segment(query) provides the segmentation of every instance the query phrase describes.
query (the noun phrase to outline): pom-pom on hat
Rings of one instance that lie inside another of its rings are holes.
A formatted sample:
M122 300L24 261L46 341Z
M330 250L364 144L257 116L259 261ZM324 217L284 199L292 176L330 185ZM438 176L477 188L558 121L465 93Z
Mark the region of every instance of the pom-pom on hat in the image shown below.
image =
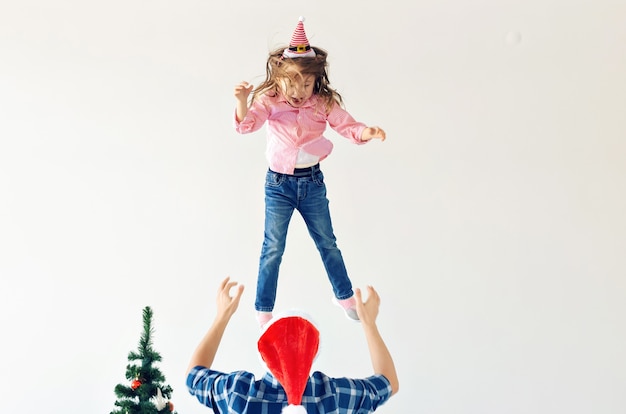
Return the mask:
M285 391L289 405L282 410L282 414L306 414L306 410L301 404L303 395L310 373L312 365L319 351L320 338L318 330L305 314L292 313L285 316L278 316L269 322L258 341L258 349L261 357L268 369L281 385Z
M311 47L305 32L303 23L305 19L300 15L299 21L292 35L291 41L288 47L283 51L283 56L288 58L309 57L316 57L315 51Z

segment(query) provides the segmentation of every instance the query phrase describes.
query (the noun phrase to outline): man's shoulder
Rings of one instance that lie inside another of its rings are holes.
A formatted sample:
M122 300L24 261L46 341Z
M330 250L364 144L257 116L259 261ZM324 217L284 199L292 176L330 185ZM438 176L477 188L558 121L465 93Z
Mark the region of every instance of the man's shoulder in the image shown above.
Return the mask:
M375 380L382 379L388 382L384 375L380 374L374 374L370 376L366 377L359 378L353 377L333 377L328 375L320 371L316 371L311 374L311 378L316 378L330 380L352 380L356 381L363 380Z
M196 366L190 370L188 377L188 381L193 381L202 378L205 380L210 378L212 380L218 379L222 380L227 379L230 381L244 381L250 383L255 381L255 377L253 373L246 371L241 370L237 371L228 372L228 373L211 369L206 367L200 366Z

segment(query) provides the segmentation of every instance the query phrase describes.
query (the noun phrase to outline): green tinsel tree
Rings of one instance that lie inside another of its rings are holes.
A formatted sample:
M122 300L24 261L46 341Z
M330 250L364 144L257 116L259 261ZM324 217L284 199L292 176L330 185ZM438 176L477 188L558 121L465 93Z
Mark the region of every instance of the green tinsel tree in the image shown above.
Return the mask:
M151 324L153 314L151 308L147 306L143 310L143 321L144 329L139 342L138 352L131 351L128 355L129 363L126 367L126 378L130 381L128 385L118 384L114 390L117 397L115 404L119 408L111 412L111 414L177 414L170 400L173 389L168 385L164 385L165 377L153 364L162 360L161 356L152 347L152 339L153 329Z

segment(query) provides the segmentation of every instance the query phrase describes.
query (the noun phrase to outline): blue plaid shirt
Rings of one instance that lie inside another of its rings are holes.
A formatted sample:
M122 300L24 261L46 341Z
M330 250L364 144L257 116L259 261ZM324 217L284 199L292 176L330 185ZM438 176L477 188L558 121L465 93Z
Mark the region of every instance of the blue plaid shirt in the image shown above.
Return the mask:
M213 409L213 413L228 414L280 414L283 407L287 405L287 398L283 388L270 373L266 373L261 380L257 381L252 373L244 371L238 371L226 374L197 365L187 376L187 385L190 393L196 397L201 403ZM309 378L302 400L302 404L309 414L364 414L372 412L391 397L391 387L389 382L383 375L374 375L364 379L331 378L320 372L315 371Z

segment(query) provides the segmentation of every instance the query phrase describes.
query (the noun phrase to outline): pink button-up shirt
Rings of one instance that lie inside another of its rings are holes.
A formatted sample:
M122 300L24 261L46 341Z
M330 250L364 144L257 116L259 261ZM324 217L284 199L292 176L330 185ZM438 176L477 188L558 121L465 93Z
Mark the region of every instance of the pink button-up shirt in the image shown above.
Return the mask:
M264 94L256 99L249 109L245 118L239 123L235 117L235 130L242 134L250 133L260 129L267 120L268 125L266 155L270 168L274 171L286 174L293 174L299 151L303 151L316 157L321 161L331 153L333 146L332 142L323 136L327 124L338 133L356 144L363 144L369 141L362 141L360 137L366 125L357 121L336 102L327 114L323 101L315 94L299 108L291 107L280 94L273 96Z

